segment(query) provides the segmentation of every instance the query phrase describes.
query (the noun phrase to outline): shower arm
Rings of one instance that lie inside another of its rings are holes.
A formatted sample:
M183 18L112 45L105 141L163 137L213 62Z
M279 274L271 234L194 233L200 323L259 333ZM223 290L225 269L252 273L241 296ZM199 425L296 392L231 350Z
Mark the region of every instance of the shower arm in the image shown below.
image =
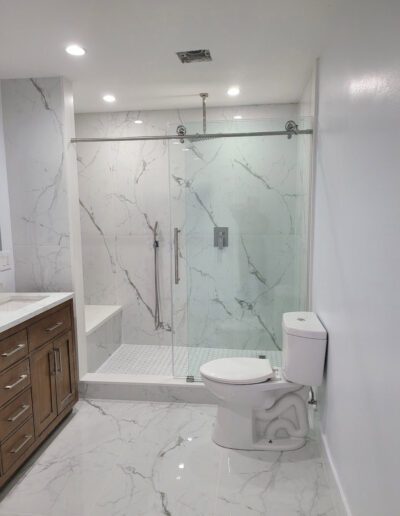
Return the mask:
M202 106L203 126L203 135L206 135L207 129L207 125L206 106L206 100L208 97L208 93L201 93L200 96L202 99Z

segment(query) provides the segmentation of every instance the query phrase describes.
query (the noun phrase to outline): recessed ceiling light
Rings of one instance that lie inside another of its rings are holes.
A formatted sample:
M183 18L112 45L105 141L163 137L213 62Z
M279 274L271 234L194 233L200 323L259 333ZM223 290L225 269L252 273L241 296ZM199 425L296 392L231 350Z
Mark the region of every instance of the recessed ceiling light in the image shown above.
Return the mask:
M107 94L103 96L103 100L106 102L110 103L115 102L116 98L114 95L110 94Z
M242 119L242 115L235 115L233 118L236 120L238 120Z
M82 47L80 45L74 44L70 44L72 45L68 45L65 49L68 54L75 56L82 56L86 54L86 50Z
M237 86L232 86L227 90L227 94L230 96L235 96L239 95L240 91L239 87Z
M136 124L143 124L143 121L139 119L137 119L133 122Z
M182 463L178 465L179 469L184 469L185 466L184 463Z

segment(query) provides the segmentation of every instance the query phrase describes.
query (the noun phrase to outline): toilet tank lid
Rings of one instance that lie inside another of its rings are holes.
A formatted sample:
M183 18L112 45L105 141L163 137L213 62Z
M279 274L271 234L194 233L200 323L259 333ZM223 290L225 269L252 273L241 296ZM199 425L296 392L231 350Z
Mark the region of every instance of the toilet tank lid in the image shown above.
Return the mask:
M320 339L326 339L327 335L326 330L320 321L317 315L313 312L289 312L283 314L282 325L285 332L290 335L293 335L305 338Z

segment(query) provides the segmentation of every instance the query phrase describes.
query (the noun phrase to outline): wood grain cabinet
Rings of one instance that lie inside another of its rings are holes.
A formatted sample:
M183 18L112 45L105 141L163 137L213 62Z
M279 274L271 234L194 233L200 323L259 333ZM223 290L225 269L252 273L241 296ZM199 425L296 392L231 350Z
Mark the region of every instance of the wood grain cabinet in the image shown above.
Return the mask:
M36 435L40 435L45 428L56 418L57 414L56 385L54 352L54 342L49 342L33 353L31 357L32 377L32 392L34 412L35 431Z
M75 333L72 300L60 305L0 334L0 487L8 480L55 428L70 412L78 397L77 384L77 357L75 341Z

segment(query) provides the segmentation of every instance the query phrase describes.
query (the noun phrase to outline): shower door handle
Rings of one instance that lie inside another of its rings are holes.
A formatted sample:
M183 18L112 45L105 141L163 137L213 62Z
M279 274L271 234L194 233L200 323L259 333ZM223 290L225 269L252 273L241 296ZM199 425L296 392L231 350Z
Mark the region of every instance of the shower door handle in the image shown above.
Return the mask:
M180 280L179 273L179 234L180 230L178 228L174 228L174 250L175 280L175 284L178 284Z

